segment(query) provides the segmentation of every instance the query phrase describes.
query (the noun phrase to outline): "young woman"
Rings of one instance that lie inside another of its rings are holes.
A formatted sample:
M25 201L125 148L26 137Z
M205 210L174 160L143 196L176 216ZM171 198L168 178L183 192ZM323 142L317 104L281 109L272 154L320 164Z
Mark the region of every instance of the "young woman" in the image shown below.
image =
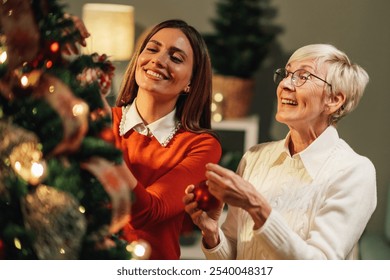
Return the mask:
M116 145L123 151L125 161L131 173L128 183L134 194L130 221L123 230L123 237L130 242L139 239L145 239L151 246L151 259L179 259L180 255L179 239L185 214L182 198L187 185L205 180L205 165L209 162L217 163L221 156L221 146L211 129L211 82L212 72L207 48L200 34L191 26L181 20L168 20L157 25L146 35L136 51L129 65L116 102L116 107L112 108L113 124Z

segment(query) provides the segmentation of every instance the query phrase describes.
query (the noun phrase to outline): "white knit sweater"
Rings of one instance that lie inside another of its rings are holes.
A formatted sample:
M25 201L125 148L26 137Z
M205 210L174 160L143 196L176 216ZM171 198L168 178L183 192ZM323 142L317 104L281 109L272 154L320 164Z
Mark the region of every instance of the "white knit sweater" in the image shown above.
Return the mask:
M209 250L202 248L207 259L296 259L300 260L319 259L353 259L357 257L357 244L376 206L376 171L370 160L355 153L346 142L339 138L336 128L331 125L305 150L291 157L287 147L289 135L284 140L256 145L245 154L239 165L238 173L252 184L272 205L271 213L265 224L259 230L253 230L253 220L245 210L229 206L226 220L220 230L221 243L216 247Z

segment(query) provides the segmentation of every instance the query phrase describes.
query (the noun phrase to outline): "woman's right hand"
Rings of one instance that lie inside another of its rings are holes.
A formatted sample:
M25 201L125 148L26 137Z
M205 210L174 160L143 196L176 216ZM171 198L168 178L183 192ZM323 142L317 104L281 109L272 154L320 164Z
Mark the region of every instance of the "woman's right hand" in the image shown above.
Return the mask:
M193 192L195 185L189 185L185 191L185 196L183 197L183 201L185 205L185 210L190 216L193 222L202 232L202 234L205 244L204 244L206 248L214 248L219 242L219 226L218 222L222 212L224 203L219 204L221 205L216 209L211 210L206 212L198 208L198 204L195 200L195 196Z
M64 31L65 35L67 35L73 32L75 28L78 32L79 30L80 37L77 41L76 43L80 44L81 46L86 47L87 43L86 42L86 38L90 37L90 34L87 29L83 21L78 17L77 16L66 13L65 12L64 17L64 18L72 20L74 24L74 28L66 28ZM64 50L63 50L65 54L70 55L74 54L78 54L80 53L79 49L77 45L73 43L68 43L67 45L66 43Z

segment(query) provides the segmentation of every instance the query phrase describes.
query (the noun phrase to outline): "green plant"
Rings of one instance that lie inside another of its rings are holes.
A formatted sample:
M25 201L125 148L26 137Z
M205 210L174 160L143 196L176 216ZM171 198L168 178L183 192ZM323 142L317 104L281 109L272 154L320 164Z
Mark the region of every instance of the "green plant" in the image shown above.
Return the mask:
M218 74L243 78L251 78L267 55L269 47L278 30L267 22L275 14L275 10L269 6L269 0L219 0L216 4L216 17L210 20L215 30L214 33L205 34L203 35L209 50L214 72Z

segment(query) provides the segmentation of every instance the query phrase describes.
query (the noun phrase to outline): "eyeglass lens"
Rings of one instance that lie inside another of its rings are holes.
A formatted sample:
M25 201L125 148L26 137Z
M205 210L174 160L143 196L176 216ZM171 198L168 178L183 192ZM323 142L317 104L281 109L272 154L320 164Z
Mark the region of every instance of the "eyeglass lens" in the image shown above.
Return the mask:
M290 72L283 68L279 68L281 69L277 69L274 73L274 82L278 85L284 79L288 77L290 73L292 74L291 80L294 86L298 87L304 84L308 78L311 74L308 72L302 69L300 69L294 72L294 73Z

